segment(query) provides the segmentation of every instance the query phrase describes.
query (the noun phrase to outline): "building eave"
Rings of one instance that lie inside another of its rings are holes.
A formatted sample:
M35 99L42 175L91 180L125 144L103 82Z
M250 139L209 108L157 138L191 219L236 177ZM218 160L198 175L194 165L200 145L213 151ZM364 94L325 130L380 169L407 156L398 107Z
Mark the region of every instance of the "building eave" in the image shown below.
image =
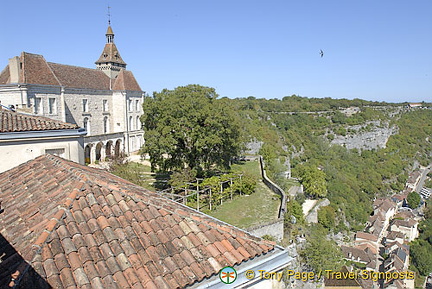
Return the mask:
M17 141L21 140L42 139L51 138L49 139L58 138L83 137L87 134L86 130L82 128L76 129L68 129L54 130L34 131L12 132L6 132L0 133L0 143L7 142Z
M289 255L287 250L279 246L275 246L273 250L265 254L254 258L232 267L237 271L237 278L234 283L230 284L231 288L247 288L264 280L261 276L259 270L263 270L267 272L277 272L282 270L290 264L294 258ZM200 289L208 288L215 289L225 289L227 285L221 281L218 275L204 280L187 288ZM246 272L251 270L255 273L255 277L251 279L246 278Z

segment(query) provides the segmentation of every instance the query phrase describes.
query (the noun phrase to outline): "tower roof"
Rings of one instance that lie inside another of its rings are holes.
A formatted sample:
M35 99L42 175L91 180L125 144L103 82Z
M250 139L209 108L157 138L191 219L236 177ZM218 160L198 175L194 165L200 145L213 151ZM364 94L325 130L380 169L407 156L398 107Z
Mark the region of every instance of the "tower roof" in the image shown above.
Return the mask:
M126 67L126 64L121 57L119 52L115 44L114 43L114 34L112 29L110 25L109 25L106 33L107 43L106 43L102 53L98 60L94 63L96 64L100 64L107 63L116 64L122 67Z
M107 29L106 35L114 35L113 31L110 25L109 25Z
M113 43L106 43L101 55L100 55L99 59L95 62L96 64L109 63L113 63L120 64L124 66L126 65L126 64L121 57L119 52L115 44Z

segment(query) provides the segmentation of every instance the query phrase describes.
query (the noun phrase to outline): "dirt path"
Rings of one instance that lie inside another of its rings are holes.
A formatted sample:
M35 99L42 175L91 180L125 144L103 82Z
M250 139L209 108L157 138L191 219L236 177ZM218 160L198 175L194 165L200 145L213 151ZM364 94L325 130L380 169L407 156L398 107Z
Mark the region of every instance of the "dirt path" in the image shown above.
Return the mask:
M315 206L318 201L319 200L305 200L305 201L302 206L303 213L305 217L309 214L310 210Z

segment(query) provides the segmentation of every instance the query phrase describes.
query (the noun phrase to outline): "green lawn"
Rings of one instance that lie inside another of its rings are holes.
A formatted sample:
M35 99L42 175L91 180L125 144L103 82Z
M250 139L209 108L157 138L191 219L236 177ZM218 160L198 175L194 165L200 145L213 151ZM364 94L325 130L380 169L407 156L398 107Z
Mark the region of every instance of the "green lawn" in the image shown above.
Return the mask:
M280 204L280 197L265 186L261 179L261 175L259 167L259 161L249 161L239 164L234 164L232 167L232 171L238 173L244 172L253 176L259 180L255 192L248 196L237 196L232 200L225 201L223 205L219 205L216 209L210 212L205 212L210 215L223 221L241 228L247 228L271 221L277 219L278 212Z
M278 211L280 203L280 197L267 188L262 181L258 181L256 192L248 196L244 195L238 196L232 200L226 201L211 212L206 212L210 215L225 222L241 228L247 228L271 221L277 219Z
M257 179L261 179L261 175L259 167L259 161L257 160L255 161L251 161L243 162L237 164L233 164L231 167L231 170L236 173L240 173L243 172L249 174L253 176Z
M271 221L277 219L278 211L280 204L280 197L265 186L261 179L258 161L249 161L233 165L231 170L235 173L245 173L253 176L258 180L255 192L249 196L245 195L237 196L232 200L225 200L222 205L218 205L215 210L211 211L205 210L207 214L233 225L243 228L247 228ZM160 174L152 173L149 166L146 166L139 163L131 162L124 166L119 166L112 172L115 174L152 191L157 191L160 186L168 179L168 176ZM195 208L194 204L190 203L192 207Z

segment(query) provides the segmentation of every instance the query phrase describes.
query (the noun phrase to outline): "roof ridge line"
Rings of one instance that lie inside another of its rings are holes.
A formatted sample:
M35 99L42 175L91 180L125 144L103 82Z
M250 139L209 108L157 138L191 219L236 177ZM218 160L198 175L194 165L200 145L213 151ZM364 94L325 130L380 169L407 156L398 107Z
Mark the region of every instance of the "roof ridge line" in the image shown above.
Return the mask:
M63 87L63 85L60 81L55 73L52 69L51 67L46 60L42 54L42 57L46 64L49 69L58 83L59 83L59 85Z
M51 64L63 66L72 67L84 69L95 71L100 71L100 70L93 68L85 67L76 65L62 64L63 63L49 62L47 60L47 64L49 65Z

